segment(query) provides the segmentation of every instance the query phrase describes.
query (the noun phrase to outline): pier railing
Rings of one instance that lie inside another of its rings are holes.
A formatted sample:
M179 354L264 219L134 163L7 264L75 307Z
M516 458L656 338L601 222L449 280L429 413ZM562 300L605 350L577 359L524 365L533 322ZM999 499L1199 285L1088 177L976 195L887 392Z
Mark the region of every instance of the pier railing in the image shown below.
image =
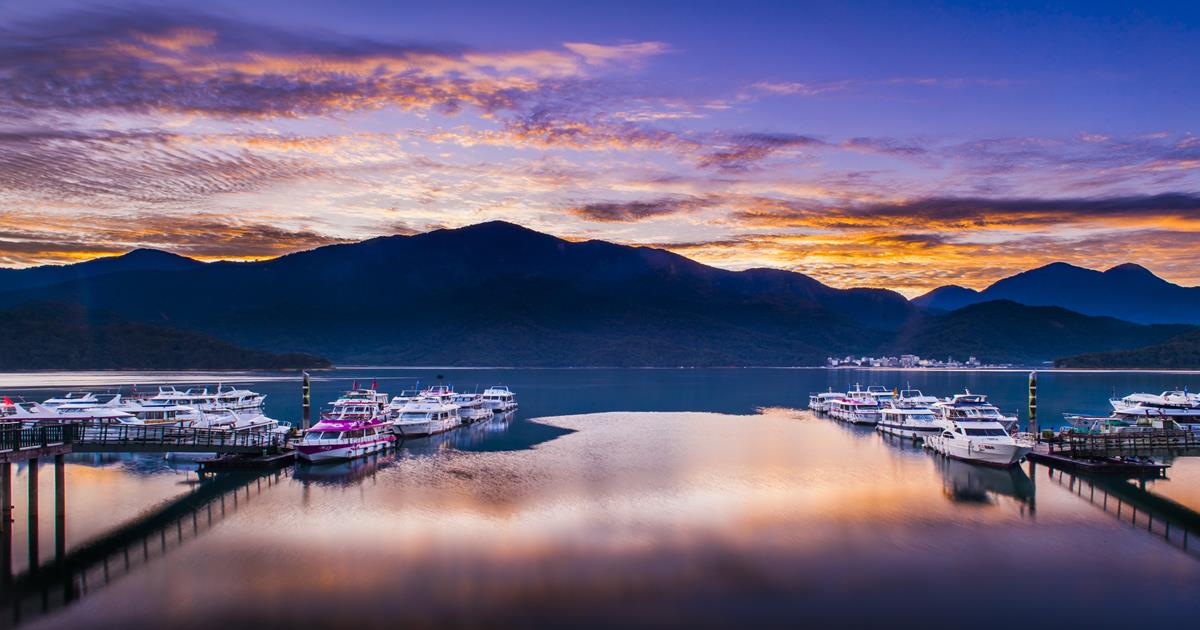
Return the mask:
M71 443L78 434L79 426L67 424L49 425L30 428L23 428L19 422L0 425L0 453L30 449L47 448Z
M1178 430L1158 430L1102 434L1071 432L1062 433L1047 442L1051 452L1076 457L1101 457L1131 453L1170 449L1200 449L1200 433Z
M37 452L52 448L65 449L76 452L173 452L256 453L275 451L286 447L287 435L269 431L216 429L114 424L57 424L23 428L18 424L0 425L0 455L15 453L25 456L38 456Z

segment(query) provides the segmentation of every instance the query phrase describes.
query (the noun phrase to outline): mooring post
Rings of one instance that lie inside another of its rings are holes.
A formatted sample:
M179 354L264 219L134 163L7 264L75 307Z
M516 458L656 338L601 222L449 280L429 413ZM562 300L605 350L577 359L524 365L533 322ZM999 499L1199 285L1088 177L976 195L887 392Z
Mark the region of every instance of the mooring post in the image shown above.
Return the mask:
M311 412L311 392L310 377L307 371L303 371L302 398L302 428L306 431L310 428Z
M7 585L12 582L12 513L13 507L12 502L11 463L4 462L0 464L0 583Z
M65 464L64 455L60 454L55 456L54 470L55 482L55 560L60 562L65 555L66 542L65 537L66 502L65 497Z
M1029 372L1028 414L1029 412L1029 429L1035 436L1039 435L1037 419L1037 370Z
M39 554L38 527L39 511L38 507L39 501L38 482L39 462L37 458L33 458L28 461L28 478L27 523L29 567L32 572L37 570L39 563Z

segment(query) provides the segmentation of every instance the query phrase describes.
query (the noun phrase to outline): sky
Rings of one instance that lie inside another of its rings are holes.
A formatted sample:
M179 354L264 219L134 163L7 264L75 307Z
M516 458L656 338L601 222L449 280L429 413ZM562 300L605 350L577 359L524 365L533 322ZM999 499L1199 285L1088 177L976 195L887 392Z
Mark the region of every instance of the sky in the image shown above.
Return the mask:
M834 286L879 286L914 296L944 283L982 288L1003 276L1059 260L1098 269L1135 261L1174 283L1200 285L1200 4L1079 4L838 2L405 2L227 1L123 4L0 0L0 267L61 264L150 246L202 259L259 259L330 244L502 219L573 240L597 239L663 248L723 268L777 267L799 271Z

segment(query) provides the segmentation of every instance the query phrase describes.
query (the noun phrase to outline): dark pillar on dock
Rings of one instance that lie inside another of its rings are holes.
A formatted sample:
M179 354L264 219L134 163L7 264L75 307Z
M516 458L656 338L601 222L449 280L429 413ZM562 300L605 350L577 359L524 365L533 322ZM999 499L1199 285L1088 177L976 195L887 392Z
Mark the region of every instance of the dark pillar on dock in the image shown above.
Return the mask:
M64 455L55 455L55 555L56 561L60 561L65 555L66 540L65 535L66 502L65 497L65 466Z
M11 477L11 463L3 462L0 466L0 584L9 585L12 581L12 525L13 501Z
M28 461L28 490L27 522L29 569L35 572L39 564L39 533L38 529L39 511L39 492L38 485L39 462L36 457Z
M310 428L311 414L311 392L310 377L306 370L303 373L302 396L302 429L306 431Z
M1035 435L1039 433L1037 421L1037 372L1032 370L1029 375L1028 411L1029 415L1029 431Z

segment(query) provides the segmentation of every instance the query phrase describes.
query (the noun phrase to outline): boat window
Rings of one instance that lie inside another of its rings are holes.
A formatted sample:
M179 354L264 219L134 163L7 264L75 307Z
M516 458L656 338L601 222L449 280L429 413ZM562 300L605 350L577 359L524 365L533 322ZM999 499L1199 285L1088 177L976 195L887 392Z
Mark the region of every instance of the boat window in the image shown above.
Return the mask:
M1008 435L1002 428L966 428L965 430L967 435L976 436L1003 436Z
M947 438L952 438L955 436L950 431L947 431L943 432L942 437Z

